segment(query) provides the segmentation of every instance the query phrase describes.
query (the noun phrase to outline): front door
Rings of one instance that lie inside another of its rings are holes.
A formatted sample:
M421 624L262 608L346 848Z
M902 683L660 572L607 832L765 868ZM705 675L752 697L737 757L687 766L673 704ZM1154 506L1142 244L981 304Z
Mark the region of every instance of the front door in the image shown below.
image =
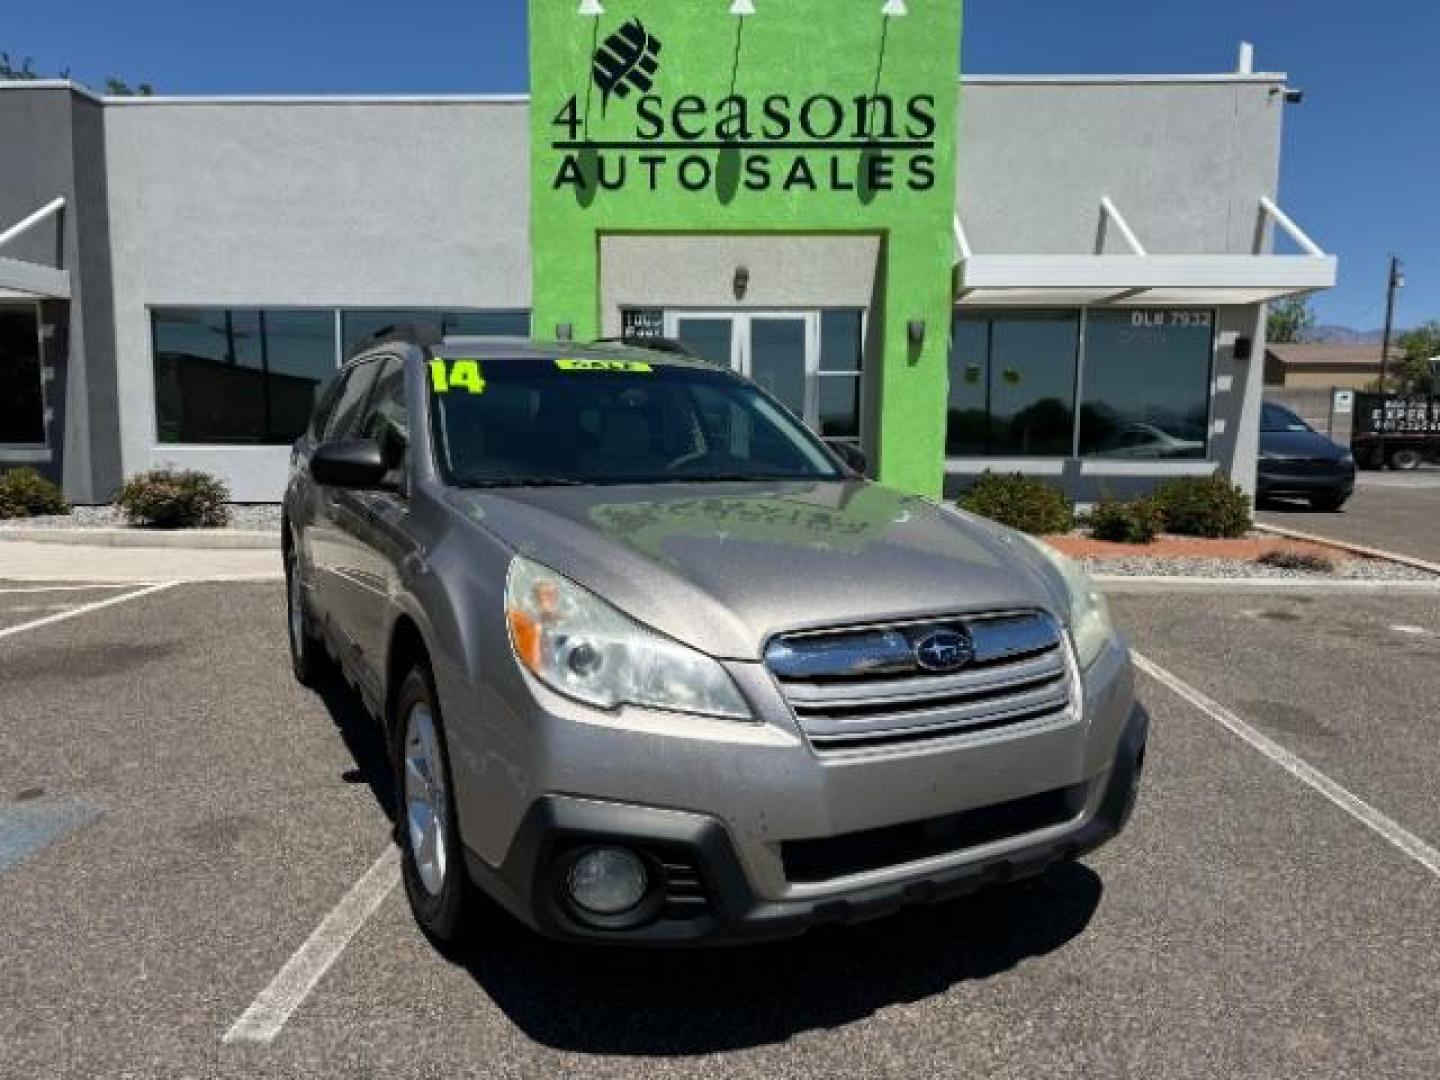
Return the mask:
M707 359L730 367L764 387L815 431L820 431L819 396L816 390L820 348L820 317L818 312L765 312L755 313L667 311L665 335L678 340Z

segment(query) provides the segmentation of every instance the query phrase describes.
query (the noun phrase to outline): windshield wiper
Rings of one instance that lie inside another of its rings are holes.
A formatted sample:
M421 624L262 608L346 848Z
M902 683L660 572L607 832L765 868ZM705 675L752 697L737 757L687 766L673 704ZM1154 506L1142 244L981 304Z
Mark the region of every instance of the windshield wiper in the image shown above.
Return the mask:
M468 488L527 487L585 486L588 482L572 478L551 476L509 476L503 477L460 481L460 486Z
M716 473L690 474L676 473L648 479L642 482L649 483L692 483L802 481L836 479L820 475L774 474L739 473Z

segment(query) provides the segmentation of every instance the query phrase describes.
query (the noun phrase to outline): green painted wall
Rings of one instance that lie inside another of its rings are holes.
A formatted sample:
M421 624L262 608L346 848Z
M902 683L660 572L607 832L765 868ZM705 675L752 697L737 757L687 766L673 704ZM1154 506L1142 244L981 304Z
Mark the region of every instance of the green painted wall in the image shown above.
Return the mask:
M599 240L605 233L868 233L882 235L883 290L870 314L884 335L879 371L870 372L879 393L878 470L881 480L927 494L939 494L943 477L947 355L952 295L955 146L960 0L909 0L907 16L886 18L882 0L754 0L756 15L730 16L728 0L603 0L603 17L581 17L576 0L530 0L534 327L542 338L568 323L579 341L599 334ZM923 348L908 343L907 322L926 323Z

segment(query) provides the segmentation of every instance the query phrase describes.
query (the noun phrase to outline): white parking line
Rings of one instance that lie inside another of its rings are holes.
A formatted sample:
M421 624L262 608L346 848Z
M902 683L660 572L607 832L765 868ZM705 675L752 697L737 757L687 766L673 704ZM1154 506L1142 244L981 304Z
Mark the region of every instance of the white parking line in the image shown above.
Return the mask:
M1237 736L1306 785L1314 789L1434 875L1440 878L1440 852L1387 816L1175 675L1138 653L1132 653L1136 667L1165 686Z
M127 582L125 583L102 583L62 585L14 587L0 588L0 594L22 594L52 592L83 591L96 591L108 589L127 589L142 585L151 584L146 582Z
M270 1044L295 1010L316 986L350 941L401 879L399 849L391 844L333 908L221 1039L224 1044L245 1043Z
M93 611L147 596L172 587L173 581L150 586L117 596L78 606L74 608L0 630L0 638L8 637L19 633L83 615Z

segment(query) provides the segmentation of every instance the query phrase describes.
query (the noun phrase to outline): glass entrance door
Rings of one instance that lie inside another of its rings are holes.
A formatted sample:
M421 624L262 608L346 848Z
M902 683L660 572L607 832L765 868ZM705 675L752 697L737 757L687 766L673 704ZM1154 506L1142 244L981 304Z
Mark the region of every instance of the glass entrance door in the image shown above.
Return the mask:
M45 444L44 399L41 366L38 309L34 304L14 305L0 304L0 445L35 446Z
M818 384L820 321L819 312L667 312L666 335L680 341L708 360L727 366L757 382L817 432L820 428Z

